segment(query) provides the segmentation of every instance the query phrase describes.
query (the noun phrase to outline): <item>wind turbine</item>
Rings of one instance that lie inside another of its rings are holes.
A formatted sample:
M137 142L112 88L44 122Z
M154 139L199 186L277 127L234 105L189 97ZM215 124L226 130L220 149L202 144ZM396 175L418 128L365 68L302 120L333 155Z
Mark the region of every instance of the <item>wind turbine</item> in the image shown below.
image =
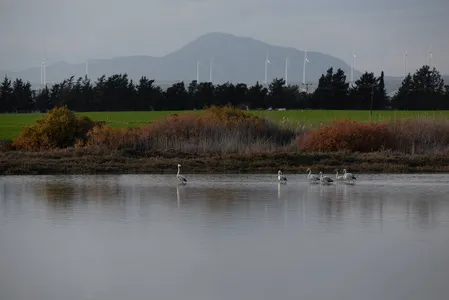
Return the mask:
M47 54L45 49L45 53L44 68L44 74L43 72L44 78L43 76L44 80L44 86L46 86L47 85L46 76L47 58Z
M407 75L407 63L408 55L407 48L404 55L404 79Z
M351 85L353 84L354 80L354 69L355 65L356 55L354 52L352 56L351 72Z
M43 75L44 65L44 61L42 61L40 67L40 73L41 71L40 76L40 78L41 82L40 82L43 87L44 82Z
M213 83L212 82L212 71L214 59L214 57L212 57L210 61L210 68L209 72L210 70L209 75L209 82Z
M285 84L287 87L288 83L288 69L289 59L287 56L285 59Z
M428 57L429 61L429 69L431 68L432 58L433 60L432 50L432 46L430 46L429 49L429 59Z
M272 64L271 63L268 58L268 54L267 52L265 63L265 79L264 81L266 85L267 83L267 78L268 64Z
M198 59L197 64L196 77L197 85L199 82L199 72L200 62Z
M303 82L304 86L306 84L305 80L306 74L306 63L310 63L310 62L307 57L307 48L304 53L303 71Z

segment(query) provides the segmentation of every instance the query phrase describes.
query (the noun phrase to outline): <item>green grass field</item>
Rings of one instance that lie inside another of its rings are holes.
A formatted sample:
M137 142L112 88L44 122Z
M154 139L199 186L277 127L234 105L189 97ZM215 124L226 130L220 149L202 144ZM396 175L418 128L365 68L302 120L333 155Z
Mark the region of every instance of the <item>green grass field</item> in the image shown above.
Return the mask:
M284 118L293 124L311 126L336 120L346 118L352 120L367 121L371 119L370 111L354 111L320 110L288 110L286 111L251 111L253 114L265 117L274 121L280 121ZM184 111L159 111L129 112L86 112L77 114L87 116L98 121L104 121L114 127L135 127L147 124L156 119L164 118L173 113L181 114ZM19 133L25 125L33 125L35 121L43 117L43 114L35 113L37 114L0 114L0 139L14 139ZM413 117L440 118L449 118L449 111L373 111L372 116L372 121L381 121L389 119L395 119Z

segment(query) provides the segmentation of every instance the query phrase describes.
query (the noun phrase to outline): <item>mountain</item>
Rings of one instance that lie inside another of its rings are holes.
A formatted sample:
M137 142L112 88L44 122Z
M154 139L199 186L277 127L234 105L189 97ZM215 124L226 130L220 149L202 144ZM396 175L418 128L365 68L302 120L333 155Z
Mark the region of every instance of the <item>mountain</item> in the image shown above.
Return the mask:
M226 82L243 82L249 84L264 81L266 55L269 54L268 77L269 83L274 77L283 78L285 73L285 58L289 57L288 77L290 83L298 84L302 81L304 52L294 48L271 45L248 37L241 37L229 34L215 32L203 35L176 51L162 57L140 56L119 57L108 59L93 59L88 62L89 77L95 79L103 75L107 76L120 73L127 73L129 77L137 82L142 75L155 80L157 84L164 88L177 81L189 82L196 79L197 61L200 61L199 81L208 81L211 57L213 57L213 71L212 80L215 84ZM321 75L330 67L343 69L347 75L347 80L350 80L350 66L342 60L332 56L318 52L309 51L307 55L309 62L306 67L306 82L312 84L309 91L313 91ZM79 77L85 75L85 63L73 64L60 62L49 65L46 71L47 83L59 82L72 76ZM6 74L11 78L21 78L31 82L35 88L40 86L40 66L17 72L0 72L0 75ZM394 92L400 85L402 78L386 77L385 81L387 92ZM354 78L358 78L362 74L354 69Z
M263 82L265 70L265 60L268 52L270 64L268 66L268 82L277 77L284 77L285 71L285 58L289 56L289 77L292 82L299 83L302 79L304 52L297 49L272 45L247 37L240 37L223 33L208 33L191 42L180 49L162 57L138 56L119 57L108 59L95 59L88 62L89 77L96 79L104 74L108 75L126 72L131 79L138 80L142 75L160 81L173 82L182 80L189 81L196 79L196 73L197 61L200 61L200 81L209 81L209 63L213 56L213 83L234 82L244 82L252 85L255 81ZM306 82L317 82L319 76L331 66L335 69L341 68L350 75L350 66L340 59L319 52L309 51L307 55L309 62L306 68ZM46 66L47 82L58 82L73 75L77 77L85 75L85 64L70 64L62 62ZM40 83L40 66L17 72L2 72L12 78L18 77L36 84ZM355 71L355 77L361 73Z

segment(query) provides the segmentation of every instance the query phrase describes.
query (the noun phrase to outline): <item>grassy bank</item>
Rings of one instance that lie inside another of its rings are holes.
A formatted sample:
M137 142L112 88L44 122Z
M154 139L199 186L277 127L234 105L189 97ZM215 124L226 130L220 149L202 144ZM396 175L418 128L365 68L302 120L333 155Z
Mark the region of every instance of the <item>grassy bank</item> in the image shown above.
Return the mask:
M44 152L30 152L16 151L0 152L0 174L22 174L26 175L35 174L137 174L141 173L166 174L176 174L176 164L181 163L183 167L183 174L218 173L228 174L239 173L267 173L276 174L278 169L282 169L285 174L303 174L308 167L312 168L315 173L321 171L332 174L336 168L341 169L345 168L357 173L416 173L449 172L449 155L406 155L388 152L362 153L345 153L341 152L331 153L278 153L245 155L241 154L217 155L202 155L159 153L155 153L150 157L135 157L124 154L119 151L94 153L89 151L85 153L75 149L63 149Z
M276 111L265 111L250 111L251 114L263 117L276 122L280 122L286 120L296 126L314 126L337 120L345 119L360 121L367 121L371 119L371 115L370 111L319 110L298 110ZM76 114L86 116L96 121L103 121L112 127L119 128L133 128L146 125L155 120L163 119L172 114L181 114L187 111L139 111L137 112L81 112ZM46 114L35 113L30 114L0 114L0 139L13 139L17 137L25 125L33 125L38 119L42 118ZM372 116L373 121L382 121L407 118L449 118L449 111L373 111Z
M184 173L274 173L281 168L284 172L303 173L309 166L317 171L329 172L344 168L357 172L390 172L449 172L449 120L435 117L393 118L376 122L363 122L345 119L330 121L326 124L317 126L301 126L285 120L276 121L229 107L211 107L206 110L171 115L153 120L150 124L129 128L121 128L94 121L87 117L77 115L65 108L57 108L48 113L33 126L24 128L14 142L3 141L0 145L0 174L84 174L107 173L173 173L177 164L182 163Z

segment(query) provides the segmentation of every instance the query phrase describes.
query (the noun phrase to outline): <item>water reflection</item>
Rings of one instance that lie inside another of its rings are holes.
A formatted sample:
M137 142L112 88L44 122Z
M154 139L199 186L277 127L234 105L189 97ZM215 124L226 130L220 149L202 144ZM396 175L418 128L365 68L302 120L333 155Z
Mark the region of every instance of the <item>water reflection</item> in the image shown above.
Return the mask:
M340 184L325 186L294 182L295 178L286 185L271 182L267 179L257 184L243 184L238 179L234 180L235 184L229 184L229 180L223 180L226 184L219 183L195 185L195 179L191 184L184 186L173 185L156 182L137 180L120 176L93 177L85 178L73 177L64 177L32 178L18 181L11 177L1 183L1 210L3 215L21 215L25 198L27 205L33 203L46 211L48 218L67 219L89 212L103 217L118 218L125 221L129 221L136 217L145 219L155 209L170 212L174 208L183 213L199 213L203 216L220 215L223 219L243 216L247 217L266 218L282 221L286 229L290 222L306 224L308 218L335 230L347 224L358 222L359 226L381 225L389 215L393 220L402 221L408 227L432 228L448 221L447 213L448 205L445 201L444 188L435 189L431 186L417 187L402 189L392 186L371 185L366 182L355 186ZM176 188L176 194L171 193Z
M302 176L289 176L288 184L280 185L273 176L257 175L189 175L189 184L178 186L172 176L124 175L120 176L4 176L0 185L0 299L106 299L143 298L151 294L156 298L175 299L209 299L212 295L232 299L365 299L419 299L423 298L444 299L448 291L444 280L449 274L449 258L446 253L449 246L449 209L447 176L439 175L426 177L398 175L388 177L361 176L356 185L335 184L330 186L308 184ZM35 283L24 286L23 282Z

